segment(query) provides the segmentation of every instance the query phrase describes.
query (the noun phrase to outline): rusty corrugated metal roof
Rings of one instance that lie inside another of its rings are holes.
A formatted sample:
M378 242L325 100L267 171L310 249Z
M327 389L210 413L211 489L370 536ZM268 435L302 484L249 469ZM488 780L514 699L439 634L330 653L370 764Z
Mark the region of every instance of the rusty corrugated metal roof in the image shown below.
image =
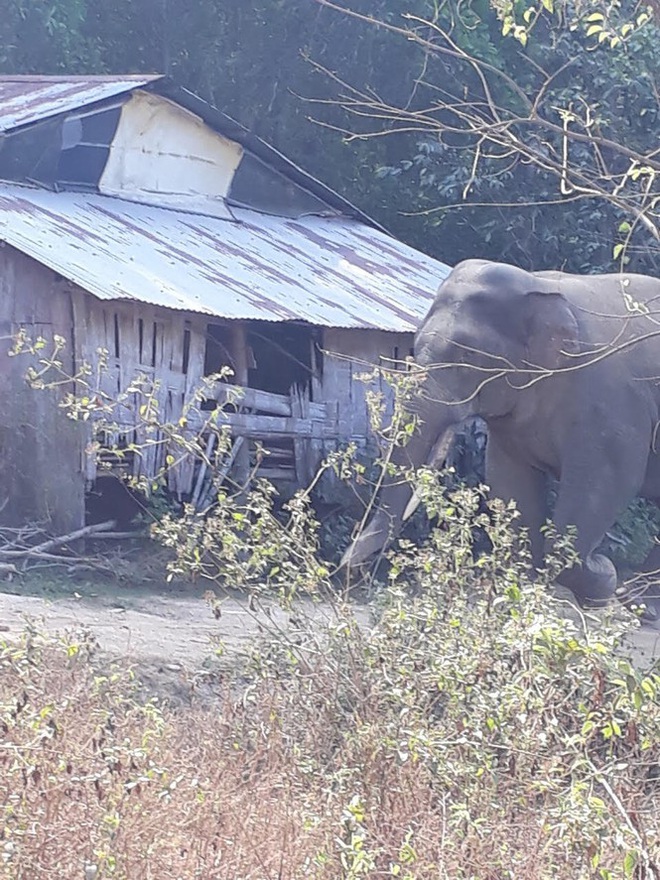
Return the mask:
M89 193L51 192L14 185L0 185L0 238L102 299L134 300L174 309L198 312L223 318L280 321L299 320L322 326L382 329L392 331L414 330L432 302L438 285L450 268L377 230L349 218L325 217L283 218L235 209L236 222L133 203Z
M58 77L25 75L25 76L0 76L0 132L7 131L125 93L160 79L161 75L91 76L74 76Z

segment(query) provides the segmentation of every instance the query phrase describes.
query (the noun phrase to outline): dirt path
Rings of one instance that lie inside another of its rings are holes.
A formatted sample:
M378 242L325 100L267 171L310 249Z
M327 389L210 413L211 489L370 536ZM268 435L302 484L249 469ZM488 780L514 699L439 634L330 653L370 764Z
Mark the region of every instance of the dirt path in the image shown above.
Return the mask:
M88 632L96 639L101 666L112 660L126 661L133 666L146 694L163 698L174 704L188 704L193 681L197 699L213 701L213 675L234 665L241 649L246 649L265 629L284 631L290 626L290 616L274 603L264 603L268 613L254 611L245 597L239 594L224 597L216 620L202 588L174 588L160 584L144 588L127 588L115 583L77 584L58 580L54 582L30 582L17 585L0 584L0 640L19 638L28 621L44 634ZM329 624L334 616L331 605L303 601L300 610L319 624ZM369 608L357 605L355 614L361 624L369 625Z
M94 636L102 653L110 657L129 660L141 668L163 673L202 670L212 664L216 649L223 643L225 662L257 637L263 625L281 629L289 626L289 616L273 603L268 608L269 616L256 614L242 595L230 595L222 601L220 618L214 618L202 588L150 587L143 589L122 587L116 584L82 584L61 581L0 585L0 639L19 636L28 618L46 633L87 630ZM641 662L660 656L660 631L642 627L631 638L631 645L636 659ZM304 602L302 610L320 623L332 621L333 612L330 605ZM369 621L369 607L356 605L356 615L366 627Z
M184 665L193 669L203 665L221 643L228 654L245 647L259 635L264 625L283 630L289 625L289 615L274 603L267 603L268 616L252 610L243 595L228 595L222 599L219 618L215 618L202 590L189 588L169 589L159 592L103 586L98 592L73 585L69 590L58 589L49 595L30 595L0 592L0 633L14 638L24 629L26 618L34 621L38 628L51 633L83 629L92 632L104 654L134 660L161 661L173 666ZM332 606L305 601L302 605L305 613L321 623L332 621ZM368 610L362 606L356 613L367 624Z

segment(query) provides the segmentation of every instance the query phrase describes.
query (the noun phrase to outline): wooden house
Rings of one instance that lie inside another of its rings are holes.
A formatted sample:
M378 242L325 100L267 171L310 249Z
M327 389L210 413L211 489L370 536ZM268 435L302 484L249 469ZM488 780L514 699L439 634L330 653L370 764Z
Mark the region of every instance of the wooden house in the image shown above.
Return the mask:
M384 359L400 360L409 354L415 329L449 267L397 241L345 200L219 111L161 76L41 77L0 77L0 524L39 519L61 532L84 524L85 493L97 478L96 457L90 454L91 426L64 418L55 393L37 393L25 384L25 359L7 356L17 333L67 340L62 369L73 376L82 363L107 363L98 380L107 395L122 395L138 374L155 380L160 418L175 422L204 377L229 364L243 393L241 410L231 415L231 435L238 439L235 465L249 460L250 449L258 440L271 450L261 473L279 483L304 484L326 448L353 440L364 444L369 434L365 384L356 377ZM170 474L170 488L185 499L193 496L198 476L193 462L181 463ZM162 465L168 448L163 444L129 461L134 474L151 478ZM140 430L139 413L127 402L116 430L129 444Z

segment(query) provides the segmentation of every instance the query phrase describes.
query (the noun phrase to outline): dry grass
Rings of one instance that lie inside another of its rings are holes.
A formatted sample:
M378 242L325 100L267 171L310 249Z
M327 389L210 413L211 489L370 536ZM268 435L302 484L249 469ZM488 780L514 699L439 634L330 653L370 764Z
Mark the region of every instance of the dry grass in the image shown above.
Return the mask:
M348 607L337 602L333 626L321 632L318 620L305 621L297 604L285 631L263 610L264 642L218 686L217 700L176 709L142 699L128 669L100 670L93 644L47 640L28 630L22 644L0 648L0 877L4 880L303 880L354 880L390 877L421 880L659 880L660 842L660 678L657 669L635 669L620 651L621 638L635 622L605 615L590 627L563 619L540 580L531 578L526 551L510 527L515 511L495 501L481 522L488 527L493 553L473 558L471 531L477 497L460 489L445 504L443 528L436 529L422 549L409 547L393 562L391 584L378 595L379 622L368 632L358 627ZM305 583L321 577L314 559L315 533L300 508L293 519L294 536L274 529L268 510L239 531L251 544L228 560L247 585L256 568ZM232 545L236 535L231 510L198 524L202 538ZM172 521L171 541L181 537Z
M82 878L87 865L89 875L135 878L226 877L293 877L323 843L323 832L302 831L300 818L307 802L319 798L318 784L300 777L277 732L246 724L246 708L225 694L214 713L191 710L182 715L135 702L129 673L117 671L108 676L95 676L85 647L49 644L4 650L1 681L2 743L0 750L0 801L3 813L3 877Z
M405 716L397 721L388 709L388 694L371 663L359 661L361 645L355 632L345 642L344 666L321 656L287 675L272 658L268 673L220 691L215 708L176 710L138 701L130 671L119 667L103 675L95 671L94 648L85 642L45 641L28 632L22 645L4 648L0 654L0 806L2 817L0 876L9 880L36 880L212 878L231 880L280 880L400 876L406 878L466 878L532 880L549 877L624 877L626 872L605 874L575 870L574 841L559 834L557 785L535 789L528 769L491 766L464 801L461 790L469 746L447 743L445 766L412 755ZM628 815L649 811L637 785L631 785ZM537 768L552 783L551 767Z

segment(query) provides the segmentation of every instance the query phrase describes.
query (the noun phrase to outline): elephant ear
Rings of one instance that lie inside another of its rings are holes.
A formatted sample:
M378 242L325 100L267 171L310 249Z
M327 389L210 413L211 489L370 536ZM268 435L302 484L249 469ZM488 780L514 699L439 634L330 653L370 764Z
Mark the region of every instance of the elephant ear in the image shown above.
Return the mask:
M537 291L532 291L525 294L525 350L524 357L527 365L547 369L555 369L565 364L568 356L578 354L580 350L578 324L565 297L560 293L549 293Z

